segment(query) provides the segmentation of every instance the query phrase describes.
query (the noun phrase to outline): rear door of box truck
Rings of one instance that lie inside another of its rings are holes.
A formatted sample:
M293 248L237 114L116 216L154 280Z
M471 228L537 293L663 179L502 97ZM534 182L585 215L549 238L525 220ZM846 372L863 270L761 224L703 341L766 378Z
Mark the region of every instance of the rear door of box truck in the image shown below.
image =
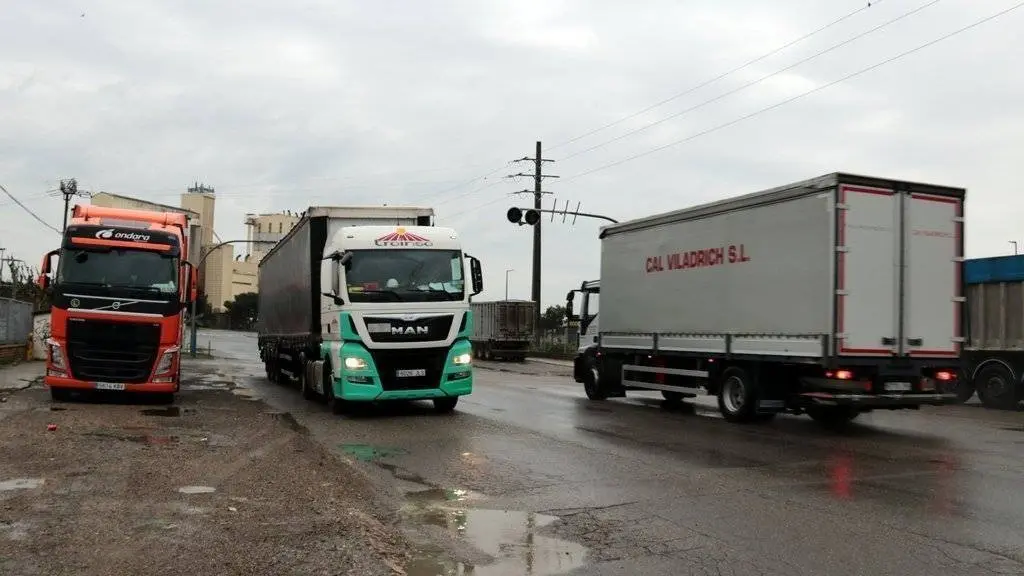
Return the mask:
M961 338L962 197L899 191L889 186L868 186L840 184L838 191L836 286L836 309L837 354L850 356L958 357Z

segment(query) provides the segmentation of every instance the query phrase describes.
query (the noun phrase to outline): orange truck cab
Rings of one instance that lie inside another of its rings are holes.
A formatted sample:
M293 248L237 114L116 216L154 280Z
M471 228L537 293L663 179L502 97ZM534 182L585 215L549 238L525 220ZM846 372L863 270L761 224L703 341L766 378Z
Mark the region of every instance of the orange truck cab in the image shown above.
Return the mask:
M196 275L188 260L187 218L185 214L76 205L63 235L61 247L45 255L38 282L51 296L51 335L47 342L47 363L44 381L54 400L66 400L71 391L110 390L152 394L169 404L180 387L180 355L184 331L184 311L196 295ZM52 266L53 256L59 256L56 267Z

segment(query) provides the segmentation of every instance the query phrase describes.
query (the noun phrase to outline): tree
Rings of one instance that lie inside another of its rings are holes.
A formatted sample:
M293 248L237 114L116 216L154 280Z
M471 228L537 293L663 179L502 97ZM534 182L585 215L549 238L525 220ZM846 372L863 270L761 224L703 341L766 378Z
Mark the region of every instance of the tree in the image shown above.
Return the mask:
M566 311L565 306L557 305L547 307L541 317L541 330L556 330L564 327L566 318L565 315Z
M251 329L255 322L258 308L258 294L253 292L238 294L233 301L226 301L224 304L229 321L230 328L246 330Z

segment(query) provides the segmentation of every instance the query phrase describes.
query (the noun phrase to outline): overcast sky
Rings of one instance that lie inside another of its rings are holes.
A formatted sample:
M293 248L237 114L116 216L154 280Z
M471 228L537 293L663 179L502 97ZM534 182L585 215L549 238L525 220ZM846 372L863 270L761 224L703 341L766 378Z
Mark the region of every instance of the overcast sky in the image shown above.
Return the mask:
M59 228L63 203L47 194L64 177L77 177L81 189L100 190L174 204L185 187L197 179L217 190L216 230L223 239L244 237L243 213L302 209L313 204L417 204L435 207L441 224L459 228L469 251L483 260L488 297L503 297L505 268L512 268L511 297L529 298L530 229L507 224L508 193L533 186L500 177L532 166L505 163L532 154L535 140L544 140L549 172L563 177L545 183L560 203L625 219L745 193L840 170L968 187L967 256L971 257L1011 253L1010 239L1024 242L1022 183L1012 163L1024 159L1024 79L1018 72L1024 48L1024 8L882 67L759 115L628 162L587 172L712 129L892 57L1016 4L1018 0L883 0L813 37L691 93L577 141L568 141L690 89L859 9L867 0L712 0L623 2L607 0L292 1L8 0L0 14L0 183L43 219ZM556 304L580 281L598 276L598 222L562 223L545 226L544 304ZM34 265L59 237L0 195L0 245ZM840 48L692 111L678 114L927 4L934 4ZM595 146L674 114L672 119L587 152Z

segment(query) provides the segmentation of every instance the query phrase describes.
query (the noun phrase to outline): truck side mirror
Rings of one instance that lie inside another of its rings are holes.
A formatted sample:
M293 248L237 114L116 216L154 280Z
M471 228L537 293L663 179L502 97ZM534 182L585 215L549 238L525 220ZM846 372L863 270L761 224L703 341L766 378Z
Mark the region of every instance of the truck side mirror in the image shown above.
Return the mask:
M183 304L190 304L196 299L196 285L194 268L191 262L185 260L182 262L184 270L184 281L181 288L182 298Z
M39 275L37 278L36 283L43 291L48 290L51 284L52 260L54 256L59 254L60 250L58 249L49 252L43 256Z
M470 260L470 265L472 288L471 296L475 296L483 291L483 280L481 262L476 258L467 254L467 256Z
M579 317L574 314L573 305L575 295L576 291L569 291L566 296L565 314L567 321L578 321Z

